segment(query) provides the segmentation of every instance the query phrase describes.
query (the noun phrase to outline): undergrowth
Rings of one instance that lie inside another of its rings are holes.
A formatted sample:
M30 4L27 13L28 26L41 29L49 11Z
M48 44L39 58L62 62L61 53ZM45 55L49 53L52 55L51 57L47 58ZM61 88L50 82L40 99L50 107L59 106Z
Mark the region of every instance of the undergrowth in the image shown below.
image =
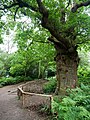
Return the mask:
M84 86L86 85L81 84L81 88L72 89L72 90L69 89L67 90L68 96L64 97L65 98L61 99L54 98L54 100L52 104L52 111L55 115L52 120L90 120L90 87L88 86Z
M0 78L0 87L8 85L11 85L16 84L21 82L33 80L31 79L33 78L21 76L17 76L17 77L12 78L14 77L7 77L9 78L5 77Z
M48 79L48 82L43 85L43 89L44 93L54 93L56 88L57 82L56 83L56 78L52 77Z

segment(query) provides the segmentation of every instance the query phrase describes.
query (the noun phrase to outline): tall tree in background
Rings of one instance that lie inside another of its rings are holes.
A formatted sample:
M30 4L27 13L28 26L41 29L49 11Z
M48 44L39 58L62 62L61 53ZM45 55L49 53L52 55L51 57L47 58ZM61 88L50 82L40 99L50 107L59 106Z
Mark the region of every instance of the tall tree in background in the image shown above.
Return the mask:
M84 6L88 6L90 3L90 1L86 2L84 2L80 0L38 0L1 0L0 5L0 10L1 10L8 13L9 14L13 14L14 12L14 19L18 16L23 14L27 16L31 17L31 19L35 18L35 20L39 22L43 28L47 29L50 34L50 36L48 36L48 40L52 42L53 43L56 50L56 57L55 57L57 68L57 76L56 74L57 80L57 86L56 93L64 93L67 87L72 88L76 87L77 79L77 70L79 62L79 58L77 50L80 44L81 45L89 44L90 34L90 26L89 28L90 22L90 17L85 13L85 9L81 7ZM7 12L7 10L13 11L11 12Z

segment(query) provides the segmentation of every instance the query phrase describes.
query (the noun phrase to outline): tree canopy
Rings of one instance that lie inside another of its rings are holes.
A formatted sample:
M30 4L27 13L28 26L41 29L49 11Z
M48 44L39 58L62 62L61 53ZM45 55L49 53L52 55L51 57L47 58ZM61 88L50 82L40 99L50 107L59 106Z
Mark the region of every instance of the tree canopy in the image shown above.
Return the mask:
M35 41L36 42L42 42L53 43L54 46L56 51L56 55L55 59L57 67L57 79L58 83L57 87L58 91L64 91L68 87L72 88L76 86L77 76L77 69L79 62L79 58L78 54L77 49L83 46L88 48L90 43L90 17L88 13L90 5L90 1L82 0L54 0L50 1L46 0L1 0L0 4L1 16L5 14L10 18L11 20L13 16L15 21L17 28L17 33L16 35L18 39L16 40L23 49L27 49L27 43L31 46L31 42ZM27 24L23 24L19 21L17 20L23 17L24 16L28 16L31 20L32 21ZM4 30L5 26L2 26L1 30ZM25 40L27 42L24 44L23 44ZM85 6L87 7L82 7Z
M90 3L90 1L87 1L83 2L80 0L75 1L69 0L55 0L51 1L45 0L46 1L36 0L30 0L32 1L27 0L23 1L24 0L17 0L11 1L6 0L8 1L1 0L0 6L0 10L2 10L1 16L2 15L6 13L7 14L11 14L11 16L14 16L14 19L19 17L23 15L28 16L32 19L33 19L35 24L35 20L36 21L49 31L54 38L57 38L55 39L50 38L52 37L47 38L51 41L57 43L64 47L66 49L70 49L70 51L72 47L78 45L76 44L80 44L87 43L88 45L89 39L89 34L90 29L89 25L90 23L89 18L90 18L87 13L86 11L85 13L85 8L81 8L79 7L84 6L88 6ZM8 9L12 11L10 12L8 12ZM79 10L76 12L75 12L77 9ZM74 11L75 13L74 13L70 11ZM72 39L69 39L73 37L73 41ZM57 32L54 32L55 31Z

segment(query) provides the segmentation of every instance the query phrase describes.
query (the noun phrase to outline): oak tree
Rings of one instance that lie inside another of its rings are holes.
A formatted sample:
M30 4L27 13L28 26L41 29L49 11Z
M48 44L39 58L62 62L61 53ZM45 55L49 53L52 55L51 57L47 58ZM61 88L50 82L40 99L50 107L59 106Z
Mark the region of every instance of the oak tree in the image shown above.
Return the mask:
M17 14L18 16L22 14L23 14L32 18L32 17L39 21L39 22L43 28L47 29L50 34L50 36L48 36L48 41L52 42L54 45L56 51L56 55L55 59L57 67L56 66L57 72L57 76L56 74L57 82L57 86L56 93L65 93L66 88L75 88L77 83L77 70L79 62L79 58L77 50L77 48L83 45L89 44L90 34L90 28L89 26L90 22L90 18L87 12L89 7L90 1L90 0L87 1L83 0L1 0L0 5L0 10L8 13L9 14L14 14L14 19L15 21ZM81 6L83 6L88 6L85 8ZM7 12L10 11L12 12Z

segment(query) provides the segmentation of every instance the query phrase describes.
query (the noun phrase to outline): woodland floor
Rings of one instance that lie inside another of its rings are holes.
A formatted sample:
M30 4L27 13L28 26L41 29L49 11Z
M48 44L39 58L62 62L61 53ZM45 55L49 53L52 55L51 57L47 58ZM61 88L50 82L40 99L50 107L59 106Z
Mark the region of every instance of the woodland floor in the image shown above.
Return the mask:
M37 109L24 109L21 104L20 100L18 100L17 93L17 87L21 84L16 84L18 85L12 85L1 88L0 89L0 120L49 120L49 116L44 114L39 113Z

